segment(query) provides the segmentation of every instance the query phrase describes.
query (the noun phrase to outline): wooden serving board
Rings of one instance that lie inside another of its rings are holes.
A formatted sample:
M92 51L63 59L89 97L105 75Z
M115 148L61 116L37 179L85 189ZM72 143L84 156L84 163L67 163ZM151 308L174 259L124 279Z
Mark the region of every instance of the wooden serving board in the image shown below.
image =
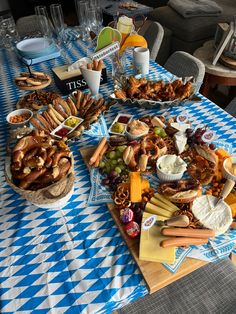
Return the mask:
M161 263L155 262L150 262L139 260L139 239L133 239L129 237L126 233L124 229L124 225L120 221L119 216L119 212L115 208L114 204L106 204L121 234L126 243L138 266L147 284L150 294L153 293L162 288L189 274L195 270L207 264L207 262L195 259L190 258L186 258L179 268L176 273L173 274L164 267ZM90 146L89 148L80 149L80 152L87 166L88 166L88 161L93 152L95 148Z

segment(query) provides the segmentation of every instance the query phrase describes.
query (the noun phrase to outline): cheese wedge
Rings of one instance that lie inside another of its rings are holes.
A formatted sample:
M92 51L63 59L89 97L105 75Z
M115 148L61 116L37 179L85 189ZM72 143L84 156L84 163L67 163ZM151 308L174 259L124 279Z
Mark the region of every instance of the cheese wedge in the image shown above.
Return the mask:
M172 213L167 210L164 209L149 202L148 201L145 207L145 211L150 213L166 217L166 219L170 218L172 215Z
M131 172L129 173L130 179L130 198L131 202L137 203L135 202L141 202L142 200L142 190L141 177L140 172Z
M195 216L205 228L212 229L216 235L222 234L227 231L230 226L232 222L232 213L230 208L228 204L223 201L216 206L215 206L217 199L216 197L207 195L207 196L204 195L194 200L192 207L192 212Z
M160 242L164 240L169 238L170 240L170 237L163 236L160 232L162 228L155 225L154 226L149 229L150 230L145 230L141 227L140 247L139 252L139 259L142 260L155 262L159 262L174 263L175 259L175 248L173 247L163 248L160 246ZM148 213L143 212L143 221L152 215ZM157 215L157 219L159 219L158 217Z
M172 212L179 210L179 208L163 196L160 194L156 193L155 195L154 193L154 197L162 203L162 204L164 204L159 206L163 206L162 207ZM163 205L165 205L166 205L165 208ZM168 209L166 207L167 205L168 206Z

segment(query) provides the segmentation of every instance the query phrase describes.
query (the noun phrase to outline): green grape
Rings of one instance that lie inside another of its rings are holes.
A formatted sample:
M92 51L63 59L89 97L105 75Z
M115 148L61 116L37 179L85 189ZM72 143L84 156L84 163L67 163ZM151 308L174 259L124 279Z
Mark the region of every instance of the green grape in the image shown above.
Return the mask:
M162 129L160 135L162 138L166 137L167 135L164 129Z
M120 167L115 167L115 170L119 175L122 171Z
M124 168L126 168L124 164L120 164L119 162L118 166L122 171L126 169Z
M112 160L111 161L111 165L117 165L118 163L118 161L114 159Z
M157 127L154 128L154 132L156 135L160 135L162 129Z
M108 174L111 170L111 165L110 164L106 164L105 168Z
M116 152L115 151L111 151L108 155L110 159L115 159L116 157Z
M121 157L123 154L122 152L118 151L116 151L116 157L117 159Z
M99 168L104 168L105 166L105 162L104 161L100 161L99 166Z
M123 153L123 152L126 148L126 146L124 145L120 146L117 146L116 150L122 153Z

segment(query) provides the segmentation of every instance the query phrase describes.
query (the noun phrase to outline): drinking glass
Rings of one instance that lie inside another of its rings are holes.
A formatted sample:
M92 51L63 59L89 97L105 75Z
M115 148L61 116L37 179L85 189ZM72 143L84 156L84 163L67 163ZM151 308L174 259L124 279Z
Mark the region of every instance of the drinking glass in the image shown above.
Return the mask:
M0 45L4 48L10 49L14 49L14 47L16 43L19 39L19 36L17 32L15 22L12 15L10 13L6 13L8 14L3 15L0 20L0 29L1 43Z
M60 4L51 4L50 7L50 11L53 23L55 30L59 33L63 30L65 29L64 20L64 18L62 8Z
M86 12L87 12L89 8L88 6L88 2L83 0L75 0L76 6L76 8L78 20L80 27L80 32L82 40L85 40L89 38L89 33L86 16Z
M41 6L35 6L35 13L38 17L38 20L39 26L42 36L52 40L52 28L50 24L50 23L46 6L39 5Z

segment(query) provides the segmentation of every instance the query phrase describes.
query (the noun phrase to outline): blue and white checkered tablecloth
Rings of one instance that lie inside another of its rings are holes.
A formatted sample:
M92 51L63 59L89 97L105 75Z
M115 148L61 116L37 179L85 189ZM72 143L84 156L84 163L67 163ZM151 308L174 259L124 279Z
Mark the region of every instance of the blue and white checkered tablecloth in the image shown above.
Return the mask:
M142 276L105 205L93 206L86 205L91 187L89 173L79 153L80 148L95 144L98 140L91 134L84 134L77 143L70 144L75 158L75 171L76 177L74 193L69 202L64 208L50 209L37 208L26 201L9 187L5 181L4 174L5 145L8 134L5 118L8 112L14 109L18 98L26 93L17 89L13 83L13 78L26 68L19 63L14 53L0 50L0 100L1 104L0 155L0 176L1 180L0 195L0 309L1 313L85 313L109 313L148 293L147 288ZM228 142L236 148L235 120L221 109L203 97L203 102L199 104L174 108L169 112L175 114L185 109L193 123L206 123L216 132L219 138ZM148 114L144 109L136 108L127 108L121 105L117 105L106 114L105 119L109 126L116 113L130 111L136 115ZM72 62L85 55L86 45L80 42L74 42L70 50L66 52L66 59ZM65 60L61 57L54 60L47 61L33 66L33 70L41 70L50 74L52 66L65 64ZM151 75L166 77L170 76L163 69L151 62ZM100 92L105 96L112 92L112 84L110 79L107 84L101 86ZM46 89L58 91L53 84ZM107 67L109 75L112 66L108 63Z

